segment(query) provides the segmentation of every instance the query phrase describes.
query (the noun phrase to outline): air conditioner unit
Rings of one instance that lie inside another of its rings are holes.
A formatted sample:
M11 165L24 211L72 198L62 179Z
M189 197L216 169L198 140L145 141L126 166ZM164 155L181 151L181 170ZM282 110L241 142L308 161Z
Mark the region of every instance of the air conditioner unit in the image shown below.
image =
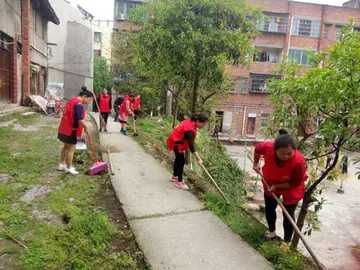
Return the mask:
M116 18L118 20L125 20L125 14L121 13L117 13Z

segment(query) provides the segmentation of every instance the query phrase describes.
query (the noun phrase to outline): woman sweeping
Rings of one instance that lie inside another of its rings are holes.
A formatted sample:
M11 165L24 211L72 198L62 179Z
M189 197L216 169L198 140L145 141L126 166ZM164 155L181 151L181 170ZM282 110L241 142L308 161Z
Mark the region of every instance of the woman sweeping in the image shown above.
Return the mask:
M131 103L134 99L134 95L125 95L124 98L124 100L120 106L119 111L119 120L121 125L121 129L120 132L124 135L128 135L127 130L128 115L134 115L134 113L131 107Z
M175 182L176 187L187 190L189 189L187 185L183 180L182 176L185 162L184 150L189 149L195 157L199 166L202 166L203 162L196 150L194 144L197 134L197 129L202 128L206 125L208 121L208 117L202 114L197 114L185 120L175 127L168 137L166 143L169 149L175 153L175 159L173 167L173 175L170 181Z
M61 160L59 165L58 170L62 171L66 171L73 175L79 174L79 172L73 167L72 163L74 154L76 147L77 142L77 138L81 137L82 132L83 128L87 133L87 126L85 122L85 109L84 105L88 104L93 97L93 94L84 87L77 97L73 97L66 103L60 124L58 130L58 139L65 144L64 145L61 154Z
M299 201L304 197L305 187L305 181L307 180L306 167L306 162L303 156L295 147L293 138L284 130L280 130L279 135L274 142L266 142L258 144L255 148L253 169L259 173L261 169L259 166L260 157L263 156L264 160L264 165L262 169L263 176L271 188L268 191L265 185L263 185L264 189L265 207L266 215L269 231L266 237L271 240L278 239L276 232L276 213L277 203L270 192L274 192L278 198L282 195L284 206L291 216L295 221L295 210ZM283 213L284 242L291 242L293 232L293 228L287 217Z

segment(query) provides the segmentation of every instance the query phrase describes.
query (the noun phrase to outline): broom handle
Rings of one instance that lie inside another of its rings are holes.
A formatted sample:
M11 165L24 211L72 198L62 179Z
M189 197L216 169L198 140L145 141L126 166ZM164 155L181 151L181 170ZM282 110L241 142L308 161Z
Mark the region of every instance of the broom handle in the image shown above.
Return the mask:
M101 114L99 106L97 100L95 93L92 92L93 96L93 98L97 107L99 113L100 121L101 122L105 122L104 121ZM100 124L101 127L101 123Z
M226 202L227 204L231 204L230 203L226 197L224 193L217 184L206 168L205 169L204 165L201 165L201 167L206 173L212 182L213 183L220 194Z
M94 163L98 163L98 161L96 153L93 145L92 142L91 138L88 131L84 132L86 133L91 149L94 157Z
M319 268L319 269L323 270L327 269L325 267L319 260L308 244L304 236L301 232L292 218L280 200L276 195L274 192L270 192L281 208L288 219L292 225L294 229L299 236L306 248L315 262ZM262 173L260 171L259 174L261 177L262 181L265 185L268 190L271 188L264 178Z

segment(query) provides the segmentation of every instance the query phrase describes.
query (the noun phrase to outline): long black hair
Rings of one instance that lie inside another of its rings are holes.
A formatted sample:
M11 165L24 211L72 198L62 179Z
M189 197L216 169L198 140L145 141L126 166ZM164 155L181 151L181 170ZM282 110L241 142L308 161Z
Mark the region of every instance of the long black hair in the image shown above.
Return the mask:
M208 122L209 118L204 114L196 114L192 116L191 119L191 120L195 122L198 121L201 123L205 123Z
M279 131L279 135L275 140L274 148L277 150L280 148L284 148L291 147L294 149L296 149L295 144L293 137L289 135L287 131L284 129L280 129Z

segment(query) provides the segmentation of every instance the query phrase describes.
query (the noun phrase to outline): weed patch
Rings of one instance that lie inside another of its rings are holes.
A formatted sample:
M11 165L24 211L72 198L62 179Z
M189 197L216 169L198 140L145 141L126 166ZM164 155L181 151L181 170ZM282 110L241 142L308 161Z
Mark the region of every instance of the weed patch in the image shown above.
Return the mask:
M307 258L295 251L284 251L275 243L264 242L263 239L267 229L261 222L243 209L243 205L247 191L244 184L245 179L243 173L234 160L231 159L222 145L212 140L206 131L200 131L196 140L196 147L204 162L205 167L208 169L220 187L226 194L231 203L227 205L219 194L211 191L212 189L206 176L195 165L195 172L206 180L205 190L196 193L200 199L204 201L206 207L222 219L230 228L274 265L274 268L278 270L307 270L316 269ZM145 140L142 136L136 137L140 144L148 149L154 148L154 144L161 146L160 154L155 156L164 160L167 151L165 143L167 137L171 130L170 119L164 119L160 123L151 119L143 119L138 122L138 131L147 135ZM154 155L154 150L150 152Z

